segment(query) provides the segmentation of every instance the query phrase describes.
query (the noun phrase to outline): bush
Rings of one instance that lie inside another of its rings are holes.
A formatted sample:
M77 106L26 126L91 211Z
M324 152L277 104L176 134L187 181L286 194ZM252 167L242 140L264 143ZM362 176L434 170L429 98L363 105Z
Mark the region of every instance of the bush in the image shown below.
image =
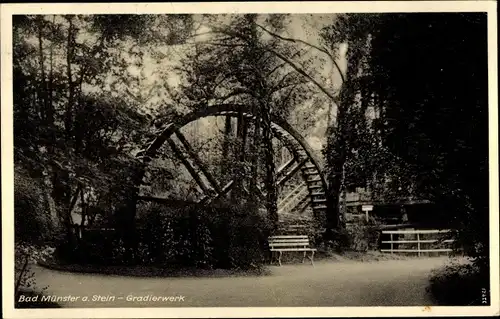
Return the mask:
M16 169L14 176L14 215L15 237L15 242L25 242L41 244L52 238L51 230L52 225L50 216L46 209L46 204L43 195L42 185L36 180L30 177L20 169Z
M325 251L326 253L335 252L339 253L349 249L351 240L349 232L344 228L341 228L332 230L334 240L324 241L317 241L322 243L321 250Z
M210 230L208 226L207 212L200 207L185 205L187 206L170 207L156 204L151 206L144 219L141 224L141 229L139 237L141 250L139 257L142 264L158 264L162 265L166 264L202 268L209 268L212 264L212 239Z
M376 250L379 248L380 230L378 225L373 219L369 222L361 222L347 226L349 227L334 230L334 241L328 245L330 248L337 252L351 251L358 252L365 252L371 250Z
M15 276L14 291L16 298L22 291L31 294L36 294L48 287L37 287L35 275L32 269L32 265L39 261L43 261L53 256L53 249L51 246L54 242L57 230L53 227L50 214L46 210L46 204L43 194L43 185L37 180L31 177L24 171L16 166L14 177L14 208L15 248L14 268Z
M489 305L489 274L482 271L474 264L451 264L437 270L431 275L429 291L438 304L445 306L466 306Z
M71 264L76 263L119 265L124 258L124 246L116 231L102 230L89 230L83 232L83 238L78 240L76 244L65 239L61 240L59 245L56 250L56 257L60 263L61 262Z
M245 206L231 208L219 212L212 232L215 242L216 261L218 266L222 268L254 269L260 267L264 261L267 243L267 238L270 233L269 223L266 218L249 212Z
M373 226L356 224L347 229L348 234L350 239L349 244L349 250L360 252L365 252L369 250L377 249L377 244L378 236L377 238L378 231L374 230Z
M36 283L35 273L32 270L33 263L46 260L52 257L53 248L48 246L38 246L20 243L18 242L15 246L15 299L17 300L20 293L23 292L29 292L38 293L47 289L47 287L38 287Z
M190 203L173 201L171 205L155 204L151 203L146 205L139 211L133 253L135 263L141 265L179 267L241 269L258 269L263 262L266 243L269 232L267 220L260 216L247 206L223 205L209 207ZM116 231L85 231L77 251L67 252L64 261L100 265L127 265L131 263L127 258L123 237Z

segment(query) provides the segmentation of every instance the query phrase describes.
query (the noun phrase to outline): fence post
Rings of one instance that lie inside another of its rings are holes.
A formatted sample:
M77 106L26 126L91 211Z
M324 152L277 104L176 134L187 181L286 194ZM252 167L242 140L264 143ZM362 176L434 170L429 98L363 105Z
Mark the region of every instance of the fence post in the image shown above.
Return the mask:
M421 255L420 248L421 250L420 241L420 233L417 232L417 245L418 253L418 257L422 256Z
M393 254L393 235L394 234L390 233L391 248L391 254Z

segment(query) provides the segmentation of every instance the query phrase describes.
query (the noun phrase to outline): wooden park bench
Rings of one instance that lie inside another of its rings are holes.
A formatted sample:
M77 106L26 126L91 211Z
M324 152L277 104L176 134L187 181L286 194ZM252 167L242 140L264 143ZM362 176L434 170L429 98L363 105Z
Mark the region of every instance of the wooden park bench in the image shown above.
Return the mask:
M283 252L303 252L302 264L306 257L310 260L312 265L314 266L314 262L313 260L316 249L310 247L309 239L307 235L283 235L281 236L271 236L268 240L271 253L271 263L272 263L277 251L278 255L277 260L280 266L282 265L281 260ZM307 256L307 252L311 252L310 256Z

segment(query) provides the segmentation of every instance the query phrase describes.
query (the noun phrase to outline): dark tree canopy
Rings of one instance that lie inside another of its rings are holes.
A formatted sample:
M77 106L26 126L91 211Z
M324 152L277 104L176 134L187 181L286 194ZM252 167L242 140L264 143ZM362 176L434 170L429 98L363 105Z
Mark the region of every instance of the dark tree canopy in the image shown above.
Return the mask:
M488 242L488 124L487 33L486 14L478 13L448 14L410 14L385 16L373 38L371 64L373 75L372 89L382 97L382 112L384 139L386 144L392 152L414 167L418 190L439 205L444 219L448 221L450 226L459 229L476 244Z

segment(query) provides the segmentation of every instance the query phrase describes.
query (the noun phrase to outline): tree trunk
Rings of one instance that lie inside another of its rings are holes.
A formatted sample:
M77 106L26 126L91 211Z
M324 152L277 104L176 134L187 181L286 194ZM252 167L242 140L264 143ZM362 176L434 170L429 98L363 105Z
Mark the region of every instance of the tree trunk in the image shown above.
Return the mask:
M335 126L330 126L327 130L328 134L327 151L327 163L329 170L327 178L328 182L328 188L327 195L332 207L332 211L327 214L327 221L325 237L325 241L334 241L334 229L341 227L339 205L343 182L344 168L350 149L350 144L352 132L355 128L350 125L349 118L352 108L356 107L355 96L357 87L355 82L359 69L362 56L361 51L356 47L356 43L350 43L346 56L348 64L345 80L341 89L339 105L337 107L337 122Z
M68 171L64 168L60 169L56 167L52 178L53 190L52 195L59 207L60 217L66 229L67 241L71 248L73 245L73 237L71 221L72 199L71 193L70 178ZM66 143L68 143L68 148L71 149L72 136L73 100L73 88L71 64L73 57L74 34L72 16L66 18L69 24L68 28L67 43L67 50L66 59L67 67L66 71L68 86L68 99L64 116L64 125L66 133Z
M221 180L226 180L228 177L228 168L230 161L229 157L231 156L231 151L230 153L231 145L232 121L231 123L232 118L230 116L226 116L225 119L224 133L224 137L222 149L222 155L221 164L222 164L220 168Z
M61 221L57 212L57 210L55 202L50 193L50 190L52 186L50 182L50 173L46 172L43 172L44 176L43 181L44 185L43 190L44 188L44 196L50 216L51 223L51 227L52 231L53 231L59 228L61 224Z
M342 170L346 160L345 146L338 146L328 152L330 153L335 152L335 155L329 156L329 170L327 177L329 187L327 193L328 199L331 204L332 211L327 214L326 219L326 228L325 241L333 240L333 230L339 228L339 210L340 196L342 188Z
M72 229L70 211L72 199L71 193L71 189L68 185L69 178L69 174L66 170L62 169L55 169L52 173L52 192L51 196L56 204L58 213L57 214L59 219L64 226L65 230L67 236L68 244L72 244Z
M50 46L49 65L50 63L49 69L47 93L46 114L45 122L50 131L48 135L50 141L49 141L47 150L49 157L54 156L56 139L54 129L54 118L55 112L53 102L53 66L54 62L53 53L53 42L51 42ZM51 167L52 171L44 172L44 183L45 187L44 194L50 214L51 218L52 229L55 230L61 227L61 221L57 211L56 203L49 190L55 186L51 183L50 176L52 173L52 180L55 180L54 175L55 166L48 166ZM52 27L54 26L55 20L55 15L52 20Z
M54 47L53 49L53 44L51 41L50 48L50 57L49 55L50 63L48 83L48 91L47 120L49 127L53 127L52 126L54 122L54 117L53 94L53 53ZM55 21L55 15L52 20L52 27L54 27ZM54 141L54 139L51 140Z
M259 103L261 111L260 113L262 117L262 143L264 155L265 173L266 204L267 211L274 230L278 227L279 220L277 210L277 198L276 171L274 160L274 150L272 140L273 137L271 127L271 113L272 111L269 103L264 99L262 97ZM265 92L261 92L262 96L266 96Z
M232 164L233 168L233 176L234 184L231 193L231 197L233 201L241 200L246 196L244 188L245 172L244 168L245 154L245 148L247 133L246 123L243 116L240 111L237 121L236 133L239 146L234 148L234 163Z
M238 126L237 135L240 142L240 147L238 151L238 161L241 165L241 173L244 178L241 181L241 187L245 186L247 180L246 163L246 149L248 130L248 126L247 122L241 113L238 119Z
M122 241L125 249L125 253L124 260L127 264L132 265L138 262L137 255L139 240L139 233L137 232L136 221L137 205L139 193L139 186L144 177L146 168L146 164L142 164L132 168L131 175L131 180L129 185L123 189L122 196L124 204L117 211L115 217L115 221L119 237Z
M66 107L65 116L65 127L68 140L69 142L71 139L73 127L73 112L74 94L74 90L72 78L72 70L71 66L73 59L74 51L73 53L74 47L73 23L73 19L71 16L67 18L69 25L68 29L67 44L67 52L66 57L67 69L68 95L68 99Z
M38 19L38 33L39 55L39 63L41 75L39 87L39 103L37 103L37 114L43 119L45 119L46 108L47 100L45 95L47 91L45 78L44 61L45 60L43 50L43 18L41 15Z
M84 190L83 188L81 192L80 192L81 210L81 223L80 223L82 227L85 226L85 221L87 217L87 209L88 205L85 204L84 197Z
M260 194L259 185L259 171L261 148L261 122L259 117L256 117L254 124L254 130L252 136L251 153L250 157L251 163L251 174L249 182L250 182L250 200L255 203L259 203Z

